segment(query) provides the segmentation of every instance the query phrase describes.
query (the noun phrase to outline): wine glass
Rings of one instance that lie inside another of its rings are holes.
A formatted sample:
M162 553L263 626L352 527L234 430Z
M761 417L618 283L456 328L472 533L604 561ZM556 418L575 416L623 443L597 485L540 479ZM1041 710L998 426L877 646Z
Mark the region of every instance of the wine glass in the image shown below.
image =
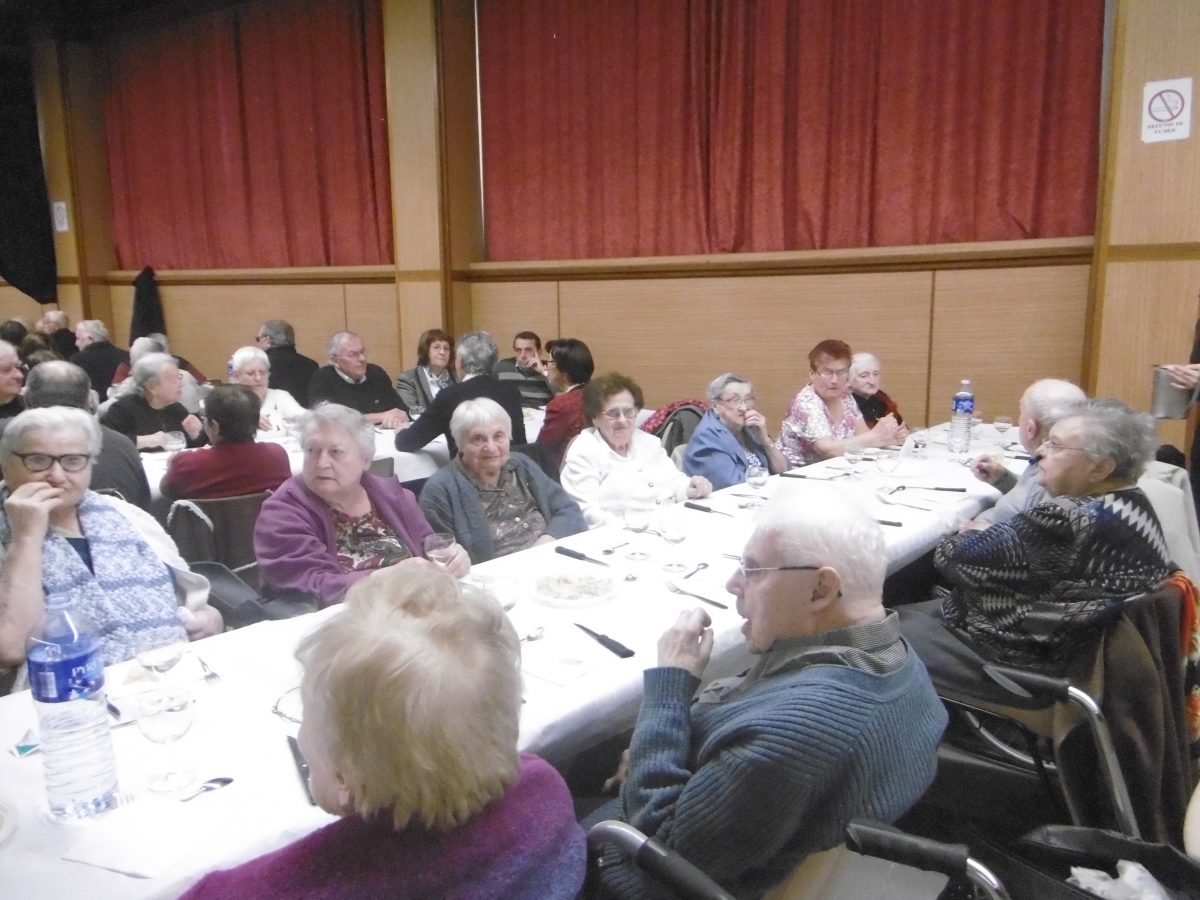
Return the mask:
M764 502L762 495L762 489L765 485L769 476L769 470L757 463L752 463L747 466L745 481L758 497L743 504L748 508L752 508L762 506Z
M1000 437L997 443L999 447L1004 448L1006 443L1003 439L1004 434L1013 426L1013 421L1011 416L997 416L993 422L993 426Z
M624 516L624 522L625 528L640 536L649 530L650 524L650 514L646 509L626 509ZM625 555L630 561L645 561L650 555L636 542Z
M863 460L865 455L863 449L859 448L852 448L844 450L844 457L849 466L850 478L855 479L859 477L859 465Z
M178 664L187 646L187 641L181 636L177 634L164 635L160 633L139 638L136 645L135 658L139 665L155 680L161 680L164 675Z
M433 532L424 538L423 545L426 558L443 568L449 565L455 554L454 548L455 540L453 534Z
M681 511L671 510L664 515L662 523L662 537L669 543L676 546L682 543L688 537L688 521ZM676 558L670 560L662 566L663 570L669 572L677 572L685 570L687 567L680 559Z
M192 696L186 689L179 687L165 687L152 690L141 695L138 700L138 727L147 739L166 748L179 739L191 728L193 716ZM169 754L162 769L151 774L147 782L148 789L157 792L171 792L183 789L195 781L195 771L191 766L181 763L173 754Z
M163 449L170 454L174 454L186 448L187 443L185 434L181 431L170 431L164 433L163 444Z
M926 453L926 449L929 439L929 434L927 429L920 429L913 432L911 436L912 456L919 458L923 458Z

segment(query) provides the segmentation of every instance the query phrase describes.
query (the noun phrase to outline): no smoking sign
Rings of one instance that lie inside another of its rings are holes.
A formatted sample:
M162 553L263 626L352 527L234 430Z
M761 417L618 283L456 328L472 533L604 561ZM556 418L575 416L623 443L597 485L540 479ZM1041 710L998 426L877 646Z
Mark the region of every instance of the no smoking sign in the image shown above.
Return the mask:
M1142 111L1142 142L1147 143L1187 139L1190 135L1190 128L1192 97L1192 78L1180 78L1165 81L1149 82L1144 85Z

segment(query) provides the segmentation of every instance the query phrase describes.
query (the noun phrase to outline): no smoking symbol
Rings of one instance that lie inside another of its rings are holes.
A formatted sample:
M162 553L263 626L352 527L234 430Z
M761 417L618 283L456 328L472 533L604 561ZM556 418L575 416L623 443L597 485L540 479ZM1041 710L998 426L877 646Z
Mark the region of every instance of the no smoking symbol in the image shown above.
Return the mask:
M1179 117L1183 111L1185 103L1183 95L1178 91L1169 89L1160 91L1152 96L1148 104L1147 111L1151 118L1160 123L1165 123L1173 121Z

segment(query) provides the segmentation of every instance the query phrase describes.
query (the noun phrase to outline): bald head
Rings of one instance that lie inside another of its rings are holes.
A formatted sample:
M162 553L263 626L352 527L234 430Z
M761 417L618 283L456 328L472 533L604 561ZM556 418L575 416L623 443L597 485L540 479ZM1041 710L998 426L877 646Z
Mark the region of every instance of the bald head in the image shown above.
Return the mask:
M1041 379L1028 387L1022 396L1020 403L1019 434L1022 445L1032 454L1048 436L1051 427L1066 414L1076 410L1087 401L1087 396L1078 386L1068 381L1057 379Z
M92 407L91 379L81 367L65 361L51 360L35 366L29 373L24 396L26 408L58 406L73 407L90 411Z

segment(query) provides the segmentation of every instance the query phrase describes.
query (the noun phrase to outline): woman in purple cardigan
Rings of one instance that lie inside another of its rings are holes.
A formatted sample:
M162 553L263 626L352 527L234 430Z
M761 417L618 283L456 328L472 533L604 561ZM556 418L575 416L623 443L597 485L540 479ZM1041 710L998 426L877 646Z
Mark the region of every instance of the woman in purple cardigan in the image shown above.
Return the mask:
M380 478L367 473L375 451L374 428L360 413L342 405L325 403L306 413L300 420L300 440L305 459L301 473L289 479L263 505L255 526L254 546L264 591L268 596L314 596L323 606L339 602L348 588L374 570L394 565L408 565L424 556L423 540L432 531L412 494L393 479ZM466 551L456 544L446 568L456 576L466 575L471 565Z
M310 769L310 792L318 805L341 818L290 845L228 871L211 872L184 897L231 899L271 897L310 900L321 898L575 898L585 873L585 837L574 817L572 799L560 775L540 758L517 753L521 702L520 641L496 600L427 563L417 562L408 573L381 571L348 591L345 610L307 636L298 648L304 716L298 742Z

